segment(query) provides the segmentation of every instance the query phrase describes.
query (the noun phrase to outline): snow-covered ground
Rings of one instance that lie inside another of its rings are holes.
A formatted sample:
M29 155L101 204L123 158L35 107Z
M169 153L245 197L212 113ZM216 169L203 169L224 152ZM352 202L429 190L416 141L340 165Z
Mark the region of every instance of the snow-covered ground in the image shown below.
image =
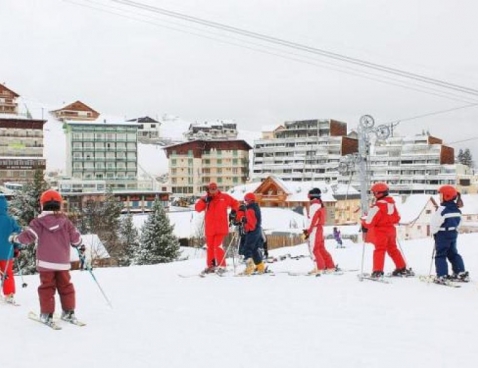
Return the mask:
M334 367L395 368L412 367L469 368L476 367L478 352L476 348L478 287L478 235L467 234L459 236L459 248L473 281L459 289L424 283L416 279L393 279L389 285L368 281L359 282L354 271L341 276L293 277L279 271L294 270L307 271L313 267L310 259L288 260L270 264L270 268L278 273L274 276L182 278L177 274L195 274L205 267L204 251L189 249L190 260L166 264L123 268L95 269L93 273L114 307L109 307L90 273L86 271L71 271L77 294L77 316L88 323L85 328L62 324L63 330L55 331L27 319L28 310L39 310L36 289L39 283L37 275L24 277L27 287L21 288L21 279L17 278L19 307L0 304L1 368L50 367L193 367L216 368L269 367L274 368L309 367ZM429 274L432 251L431 239L400 242L410 266L419 274ZM346 249L336 249L333 240L327 240L326 244L339 266L348 269L360 269L363 245L345 241ZM276 250L272 254L307 254L306 245ZM371 271L372 246L366 245L364 270ZM386 272L394 268L387 259ZM230 275L234 272L230 261Z

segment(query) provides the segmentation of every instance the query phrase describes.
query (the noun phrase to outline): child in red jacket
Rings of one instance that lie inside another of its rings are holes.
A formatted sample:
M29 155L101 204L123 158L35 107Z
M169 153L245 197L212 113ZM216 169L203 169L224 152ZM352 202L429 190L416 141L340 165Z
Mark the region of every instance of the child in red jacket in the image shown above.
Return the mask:
M14 236L12 240L25 245L35 243L37 248L36 255L36 261L41 283L38 290L40 305L40 320L46 324L53 324L53 314L55 310L55 292L58 292L63 311L61 316L62 320L71 321L77 320L74 313L76 304L75 290L70 278L70 246L76 247L83 251L81 235L65 214L60 211L62 200L61 194L53 190L47 190L41 195L40 202L42 209L41 214L30 222L29 227L17 236Z
M374 244L375 248L373 256L373 268L372 277L378 278L383 277L384 273L385 252L389 255L394 263L396 268L392 273L393 276L412 276L413 274L406 266L404 259L400 251L397 247L395 225L401 220L397 210L394 199L389 196L389 189L386 183L376 183L371 187L371 191L375 198L375 202L370 209L366 218L362 220L362 226L367 230L366 237L367 241Z

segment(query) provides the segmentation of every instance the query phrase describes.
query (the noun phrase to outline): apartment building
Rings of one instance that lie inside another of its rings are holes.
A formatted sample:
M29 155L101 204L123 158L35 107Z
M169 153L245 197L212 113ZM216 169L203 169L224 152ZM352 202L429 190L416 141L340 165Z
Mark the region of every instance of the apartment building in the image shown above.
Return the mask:
M0 117L2 113L3 114L18 114L18 106L17 99L19 96L17 93L8 88L4 84L0 84Z
M229 121L218 121L214 122L209 122L190 124L188 131L184 135L187 140L204 139L236 139L238 135L237 127L236 123Z
M425 134L413 136L399 136L391 137L384 141L375 143L371 148L369 162L371 184L383 181L388 183L392 193L403 194L435 194L438 187L442 185L456 185L459 174L464 180L467 176L465 171L455 164L454 149L443 144L441 139ZM358 185L358 179L355 174L354 185ZM341 181L346 182L345 176ZM470 173L470 182L473 175Z
M113 189L137 189L137 172L138 168L137 147L137 136L138 124L125 122L115 123L93 121L95 122L66 121L65 130L67 146L66 153L67 157L66 170L67 176L73 179L88 180L105 180L107 185Z
M43 126L47 120L33 119L27 114L28 116L19 115L17 99L20 95L0 83L0 184L8 184L13 186L28 182L33 179L36 170L46 171L46 161L43 155Z
M246 182L249 177L249 150L253 148L243 140L194 140L165 147L166 155L168 159L168 166L171 190L172 194L178 196L195 196L203 194L205 185L211 182L216 182L221 191L226 191L232 187Z
M263 180L269 176L274 175L286 181L306 181L317 180L329 182L336 182L339 177L338 168L341 156L358 152L358 139L347 136L347 124L334 120L317 120L287 121L276 129L267 131L267 138L263 138L254 142L253 179Z
M61 108L56 110L50 111L58 120L64 121L68 120L91 121L95 120L99 117L100 113L96 111L84 103L80 101L74 101L76 102L67 105Z
M158 121L147 116L138 118L127 120L127 122L134 122L138 124L138 141L146 143L157 141L160 137L160 127L161 123Z

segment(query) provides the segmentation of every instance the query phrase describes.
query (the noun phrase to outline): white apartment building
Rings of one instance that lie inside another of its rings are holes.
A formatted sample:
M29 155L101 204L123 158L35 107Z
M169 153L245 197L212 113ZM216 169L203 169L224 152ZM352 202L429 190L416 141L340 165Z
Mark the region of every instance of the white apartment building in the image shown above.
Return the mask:
M207 122L202 123L198 123L190 124L188 131L183 134L187 140L204 139L236 139L238 135L237 126L235 122L229 121L225 121Z
M463 165L455 165L454 149L443 144L443 140L424 134L413 136L399 136L391 137L384 141L375 143L370 150L369 164L370 180L371 184L378 182L387 182L392 193L403 194L435 194L438 187L445 184L456 185L459 177L463 178L467 177L466 171ZM352 184L358 188L360 184L358 176L355 172L352 177ZM350 174L340 178L339 182L345 183L350 181Z
M113 189L137 189L137 172L138 168L137 147L137 135L138 123L114 123L94 121L81 122L77 121L67 121L65 130L67 146L67 155L66 172L68 177L77 180L104 180Z
M358 152L358 139L347 136L347 124L332 119L324 120L314 120L292 121L286 122L272 132L268 129L266 138L254 141L253 180L263 180L271 175L275 175L285 181L309 181L318 180L328 182L337 182L339 178L338 166L342 156Z
M160 122L149 117L145 115L145 117L136 118L136 119L127 120L127 122L133 122L137 123L138 127L138 141L147 143L157 141L160 137L160 128L161 124Z
M355 134L351 133L347 136L347 124L331 120L307 120L286 122L275 129L267 129L267 139L258 140L254 142L253 175L254 180L263 180L270 175L274 175L286 181L323 180L327 182L351 185L357 189L361 188L357 165L350 165L348 172L338 173L339 162L346 156L357 152L358 142ZM439 186L447 184L456 185L465 193L476 192L476 180L471 169L463 165L455 164L454 149L443 144L441 139L424 134L413 136L393 136L384 141L373 142L370 148L370 155L368 159L368 167L370 184L383 181L388 183L392 193L403 194L434 194Z

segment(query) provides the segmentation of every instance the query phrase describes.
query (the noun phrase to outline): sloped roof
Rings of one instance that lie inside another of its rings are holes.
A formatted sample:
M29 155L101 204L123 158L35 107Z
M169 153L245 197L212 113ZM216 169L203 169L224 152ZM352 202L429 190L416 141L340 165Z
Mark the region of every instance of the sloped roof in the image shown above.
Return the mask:
M89 111L93 112L97 114L101 114L84 103L78 100L76 101L65 106L59 109L51 111L51 112L55 112L65 110L84 111Z
M3 90L5 90L11 93L16 97L17 97L21 96L9 88L4 85L5 84L0 84L0 91Z

